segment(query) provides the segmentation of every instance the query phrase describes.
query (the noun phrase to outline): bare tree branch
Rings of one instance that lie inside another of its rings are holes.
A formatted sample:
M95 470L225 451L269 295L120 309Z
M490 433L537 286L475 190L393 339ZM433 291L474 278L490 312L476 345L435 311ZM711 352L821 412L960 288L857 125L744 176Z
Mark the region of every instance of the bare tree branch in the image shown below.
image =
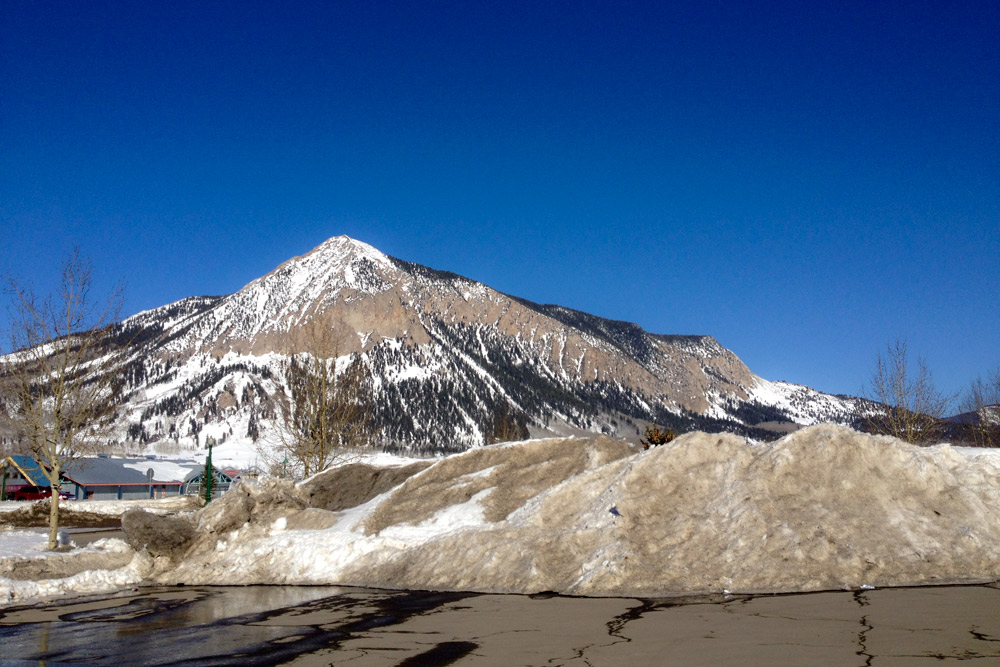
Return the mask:
M49 548L55 549L57 541L61 476L74 460L98 447L107 434L118 399L118 387L112 368L115 356L107 344L108 326L118 319L122 303L122 289L117 287L106 301L96 304L91 299L92 267L75 248L62 265L60 288L55 298L37 299L30 285L9 278L7 288L11 304L10 354L0 359L0 386L4 394L0 408L0 425L18 450L35 457L51 486Z
M485 444L491 444L524 440L529 437L526 417L520 412L506 403L501 403L493 412L484 429L484 438Z
M285 419L277 428L279 460L271 458L269 467L298 476L307 477L349 457L371 445L374 437L370 403L371 389L366 368L358 356L341 355L346 328L342 321L331 327L318 318L299 331L296 347L304 351L291 357L285 365L285 375L288 391L287 403L281 407Z
M982 447L1000 447L1000 367L998 367L992 376L986 382L980 377L972 383L959 408L964 414L968 421L966 425L971 444Z
M943 415L954 397L944 395L936 390L930 371L923 358L918 358L915 373L911 371L906 342L898 339L894 343L888 344L885 354L879 354L868 386L865 391L866 398L882 405L869 410L863 419L868 431L873 433L890 435L911 443L931 444L941 436L944 430Z

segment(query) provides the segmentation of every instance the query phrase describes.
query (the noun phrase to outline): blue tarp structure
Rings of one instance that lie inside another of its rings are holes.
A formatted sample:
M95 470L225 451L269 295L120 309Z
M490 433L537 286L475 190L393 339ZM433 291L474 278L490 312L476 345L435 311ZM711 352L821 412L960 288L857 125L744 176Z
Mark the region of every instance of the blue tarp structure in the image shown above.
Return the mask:
M45 476L39 463L33 457L18 455L7 456L6 461L26 479L28 485L48 487L50 483Z
M37 461L33 458L28 456L12 455L0 460L0 475L3 479L2 490L5 499L14 492L26 486L33 486L48 487L49 483Z

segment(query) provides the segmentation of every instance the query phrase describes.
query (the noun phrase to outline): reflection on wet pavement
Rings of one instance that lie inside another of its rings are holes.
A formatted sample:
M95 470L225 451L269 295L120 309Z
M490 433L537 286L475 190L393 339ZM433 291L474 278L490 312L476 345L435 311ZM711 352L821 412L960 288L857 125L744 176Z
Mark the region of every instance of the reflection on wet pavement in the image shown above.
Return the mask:
M644 600L393 591L323 587L177 587L149 588L111 598L67 601L41 606L0 611L0 663L24 664L271 665L609 665L632 664L683 665L836 665L928 664L971 659L1000 660L1000 589L993 586L959 586L771 596L738 596Z

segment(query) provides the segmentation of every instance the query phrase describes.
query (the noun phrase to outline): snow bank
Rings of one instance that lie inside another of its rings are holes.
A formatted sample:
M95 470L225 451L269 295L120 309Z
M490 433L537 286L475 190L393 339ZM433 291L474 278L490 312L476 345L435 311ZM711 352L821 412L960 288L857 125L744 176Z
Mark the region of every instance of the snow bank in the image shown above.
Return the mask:
M997 580L1000 575L1000 460L995 453L965 453L944 445L924 449L834 426L816 426L801 430L773 443L749 446L741 436L693 433L646 452L604 437L539 440L477 449L443 459L422 470L411 469L395 477L357 469L372 479L346 487L343 474L318 477L301 487L278 481L239 487L192 517L195 538L175 553L148 558L147 582L199 584L295 583L528 593L549 590L567 594L653 596L679 593L793 591Z
M505 520L485 521L479 529L443 533L382 563L362 564L343 573L352 582L372 585L523 592L547 590L584 595L657 595L681 592L738 591L796 591L991 580L1000 576L1000 474L996 458L970 461L947 445L923 449L833 426L808 428L770 445L748 447L742 437L691 433L666 446L595 467L549 488L536 488L536 497Z
M0 604L17 604L42 600L73 594L104 593L114 591L141 583L148 568L146 562L148 558L137 554L130 564L123 568L108 570L101 569L85 571L67 578L35 581L18 581L0 578Z
M190 511L195 509L200 505L198 497L189 495L179 495L160 498L110 501L104 500L81 500L65 501L60 504L60 512L83 512L113 516L120 516L130 509L140 508L156 514L170 514L182 511Z
M187 495L158 499L142 499L111 501L103 500L61 501L59 508L60 519L59 523L61 528L104 527L117 527L123 514L131 509L140 508L151 513L163 515L196 510L201 503L198 497ZM49 498L37 501L10 503L17 506L7 511L0 512L0 527L29 527L48 526L50 509Z
M4 531L0 537L6 547L8 537L16 556L0 559L0 605L21 604L71 594L98 593L114 591L141 582L150 571L151 559L147 554L135 554L123 540L110 538L99 540L84 548L69 554L51 552L33 553L46 545L46 537L36 532L33 538L29 531Z

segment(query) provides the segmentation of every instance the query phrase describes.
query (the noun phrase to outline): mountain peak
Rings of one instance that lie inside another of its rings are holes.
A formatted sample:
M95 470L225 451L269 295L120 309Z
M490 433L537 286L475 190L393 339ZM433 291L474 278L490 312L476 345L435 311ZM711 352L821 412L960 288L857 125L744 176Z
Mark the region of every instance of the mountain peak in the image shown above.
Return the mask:
M387 265L391 264L389 257L374 247L368 244L345 235L339 235L328 239L302 257L306 257L315 253L331 254L346 258L365 258L380 264Z
M368 262L377 267L388 269L393 268L393 261L386 255L371 245L344 235L330 238L303 255L287 260L268 275L279 275L291 273L299 274L304 273L309 275L304 277L313 282L321 278L328 280L338 274L350 273L350 267Z
M267 275L250 283L249 288L256 283L273 285L277 282L282 284L283 290L298 294L304 290L313 292L317 289L336 289L344 287L366 290L375 288L383 282L376 274L383 274L396 268L389 257L372 246L344 235L328 239L307 253L288 260Z
M473 280L390 257L370 245L347 236L335 236L227 296L173 304L143 314L130 325L143 328L143 349L130 371L128 389L134 392L122 429L145 443L164 438L197 446L200 437L228 435L244 441L277 426L287 392L285 358L309 350L311 332L326 329L337 332L338 357L352 356L371 380L373 413L383 447L424 451L459 450L503 437L599 432L634 438L649 421L678 430L696 428L754 433L755 424L795 420L801 423L845 420L852 403L798 386L770 383L754 375L739 358L709 336L651 335L634 323L614 321L559 306L538 304L506 295Z

